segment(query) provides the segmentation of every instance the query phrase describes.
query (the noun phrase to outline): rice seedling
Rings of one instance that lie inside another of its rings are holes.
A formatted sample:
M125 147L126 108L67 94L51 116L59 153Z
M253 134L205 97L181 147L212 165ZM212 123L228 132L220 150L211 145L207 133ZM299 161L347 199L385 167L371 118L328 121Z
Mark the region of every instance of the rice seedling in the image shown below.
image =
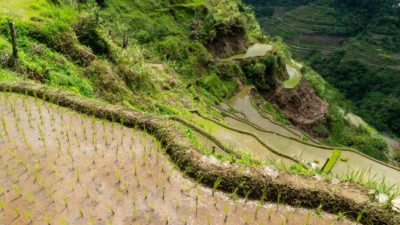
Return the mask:
M68 225L68 224L65 218L63 218L60 220L60 224L63 225Z
M11 168L9 172L10 172L10 174L14 181L14 184L19 183L19 180L20 176L16 173L18 172L13 168Z
M133 206L132 211L133 220L136 220L137 216L137 212L138 214L137 209L135 202L134 202Z
M12 188L14 191L18 196L16 199L17 199L23 196L22 191L18 185L13 185Z
M64 204L64 208L67 208L68 210L69 203L68 205L69 201L68 197L64 195L62 198L63 204Z
M44 214L43 217L43 221L44 221L46 225L50 225L51 223L50 224L50 219L48 214Z
M54 192L52 191L46 191L47 197L48 197L50 201L50 205L54 204L56 200L54 194Z
M321 217L322 215L323 204L320 204L316 210L316 212L317 216Z
M80 183L81 179L81 175L80 168L77 168L75 171L76 178L76 182L79 183Z
M258 213L260 209L262 206L261 202L259 201L256 205L256 206L254 214L254 218L257 220L258 220Z
M16 104L17 103L13 102L12 107L12 111L15 118L19 117L18 116L17 113Z
M228 223L227 222L230 209L230 206L229 205L225 205L223 208L224 216L224 224Z
M139 176L136 176L137 189L138 188L142 187L141 186L141 181Z
M27 193L26 197L29 202L30 203L32 203L30 204L34 203L35 199L33 192L31 192L31 191Z
M163 184L162 191L162 200L165 201L165 194L166 188Z
M216 190L220 184L221 182L221 178L219 177L218 176L214 182L212 189L212 195L214 196Z
M173 171L174 170L169 170L167 174L167 180L170 184L171 182L171 178Z
M121 184L121 173L117 168L115 172L115 177L117 181L117 184Z
M12 209L15 214L16 214L16 218L19 218L21 215L19 209L13 206Z
M268 221L270 222L272 217L273 211L273 210L271 207L268 211Z
M96 219L92 216L90 216L89 219L89 221L88 221L90 225L92 225L96 224Z
M27 211L24 211L24 214L27 219L28 219L29 223L27 224L31 224L33 222L32 217L32 216L31 212Z
M344 218L345 217L345 213L341 212L339 212L336 214L336 218L338 221L342 221Z
M281 193L278 193L277 200L277 204L276 211L280 211L279 210L281 202Z
M109 205L108 208L111 216L112 218L115 214L115 213L114 209L112 205Z
M115 150L115 162L118 162L118 158L119 160L118 155L119 149L119 145L117 143Z
M309 225L310 224L311 216L312 216L311 212L307 212L306 216L306 220L304 224L305 225Z
M360 225L363 216L363 212L362 211L358 213L356 221L358 225L359 223Z
M41 188L40 190L44 190L45 182L44 184L44 179L42 175L38 175L39 179L39 182L38 183Z
M24 110L25 108L25 112L29 112L30 110L27 98L24 96L22 99Z
M8 136L8 131L6 121L4 117L2 119L2 125L3 131L4 131L6 136Z
M81 218L81 220L84 216L84 213L82 209L80 208L78 212L79 212L79 218Z

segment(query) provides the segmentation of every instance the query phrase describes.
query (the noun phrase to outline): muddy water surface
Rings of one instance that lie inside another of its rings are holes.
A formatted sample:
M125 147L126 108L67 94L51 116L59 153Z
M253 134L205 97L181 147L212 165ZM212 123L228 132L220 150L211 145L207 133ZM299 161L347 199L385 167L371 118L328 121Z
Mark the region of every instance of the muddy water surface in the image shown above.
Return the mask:
M301 80L302 76L301 72L296 68L288 64L287 63L286 68L287 72L289 76L289 79L285 81L284 82L284 87L290 89L294 88L298 85Z
M269 144L284 154L303 159L309 162L316 161L319 167L323 166L325 160L331 156L332 150L333 148L328 149L306 144L301 142L266 132L261 131L243 122L230 117L225 118L229 126L258 135L264 142ZM399 184L400 178L400 171L382 164L356 153L349 151L343 151L340 158L347 158L348 162L340 161L334 166L332 172L336 175L340 175L342 176L353 170L370 170L370 176L380 179L385 178L391 185L395 184ZM297 131L293 129L289 131L282 126L274 124L261 116L256 108L254 108L250 101L248 87L246 87L232 99L230 103L232 107L244 114L247 120L263 129L273 131L280 134L298 139L301 133L294 133Z
M291 161L283 158L282 158L271 151L261 143L257 139L250 135L241 133L228 129L213 122L203 118L197 115L193 115L194 122L202 127L217 138L223 142L226 146L230 147L236 151L246 154L250 154L253 158L268 162L273 161L279 160L283 162L287 165L291 165L295 163Z
M0 224L140 224L196 224L200 225L213 224L351 224L347 221L337 221L333 215L323 213L316 215L313 211L269 204L262 205L254 201L246 201L218 192L213 195L212 191L183 176L162 152L158 143L146 134L111 123L90 118L33 98L11 94L0 94L0 117L2 124L0 131Z
M301 138L302 134L301 132L295 129L287 128L271 122L271 121L261 116L256 108L254 108L251 102L249 92L251 88L250 86L246 86L229 101L230 105L236 110L245 116L247 120L260 127L267 130L289 136L290 137Z
M247 49L246 53L237 55L235 55L224 60L225 61L240 59L244 59L248 58L259 57L264 56L269 52L273 50L273 46L271 45L256 43Z

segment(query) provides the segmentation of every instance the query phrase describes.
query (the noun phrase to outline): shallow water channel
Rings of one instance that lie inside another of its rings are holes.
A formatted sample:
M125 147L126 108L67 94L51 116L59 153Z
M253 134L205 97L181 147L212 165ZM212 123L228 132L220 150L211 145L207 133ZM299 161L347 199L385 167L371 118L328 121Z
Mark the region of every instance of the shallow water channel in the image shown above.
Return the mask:
M211 189L204 187L181 174L152 137L142 132L105 121L94 119L34 98L13 94L0 93L0 117L2 124L0 131L0 211L0 224L157 224L200 224L334 224L352 224L348 221L337 221L333 215L323 213L316 215L315 211L273 204L260 205L257 201L247 201L218 191L213 195Z

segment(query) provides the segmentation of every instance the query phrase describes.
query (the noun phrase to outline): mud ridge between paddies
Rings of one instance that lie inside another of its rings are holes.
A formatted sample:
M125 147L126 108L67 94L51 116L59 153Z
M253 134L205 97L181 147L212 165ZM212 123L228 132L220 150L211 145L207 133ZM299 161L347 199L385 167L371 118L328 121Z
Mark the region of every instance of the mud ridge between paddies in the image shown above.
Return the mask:
M282 173L277 177L272 177L265 171L266 167L251 167L234 163L221 162L212 157L205 156L192 145L181 130L176 127L173 122L165 118L134 111L121 106L116 106L104 103L91 99L82 98L73 94L55 90L39 85L27 83L0 83L0 90L4 92L14 92L32 96L69 108L78 112L119 123L125 126L140 129L154 136L178 167L187 175L204 184L240 196L245 196L252 199L259 199L300 207L313 208L336 214L343 214L354 220L360 220L365 224L399 224L399 215L384 206L371 202L368 195L368 191L352 185L332 184L325 181L317 181L308 176L303 176L292 174Z

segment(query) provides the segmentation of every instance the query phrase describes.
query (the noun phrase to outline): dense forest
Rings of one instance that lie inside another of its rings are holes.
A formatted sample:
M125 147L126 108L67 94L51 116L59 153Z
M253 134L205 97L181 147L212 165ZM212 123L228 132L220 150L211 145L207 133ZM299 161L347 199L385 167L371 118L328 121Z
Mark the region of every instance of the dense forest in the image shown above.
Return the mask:
M345 95L353 104L350 108L380 130L389 133L400 135L400 69L399 65L400 59L400 10L398 1L388 0L360 0L356 1L342 0L306 0L300 1L280 0L247 0L246 2L253 5L258 18L264 31L271 36L281 36L290 44L295 57L307 62Z

